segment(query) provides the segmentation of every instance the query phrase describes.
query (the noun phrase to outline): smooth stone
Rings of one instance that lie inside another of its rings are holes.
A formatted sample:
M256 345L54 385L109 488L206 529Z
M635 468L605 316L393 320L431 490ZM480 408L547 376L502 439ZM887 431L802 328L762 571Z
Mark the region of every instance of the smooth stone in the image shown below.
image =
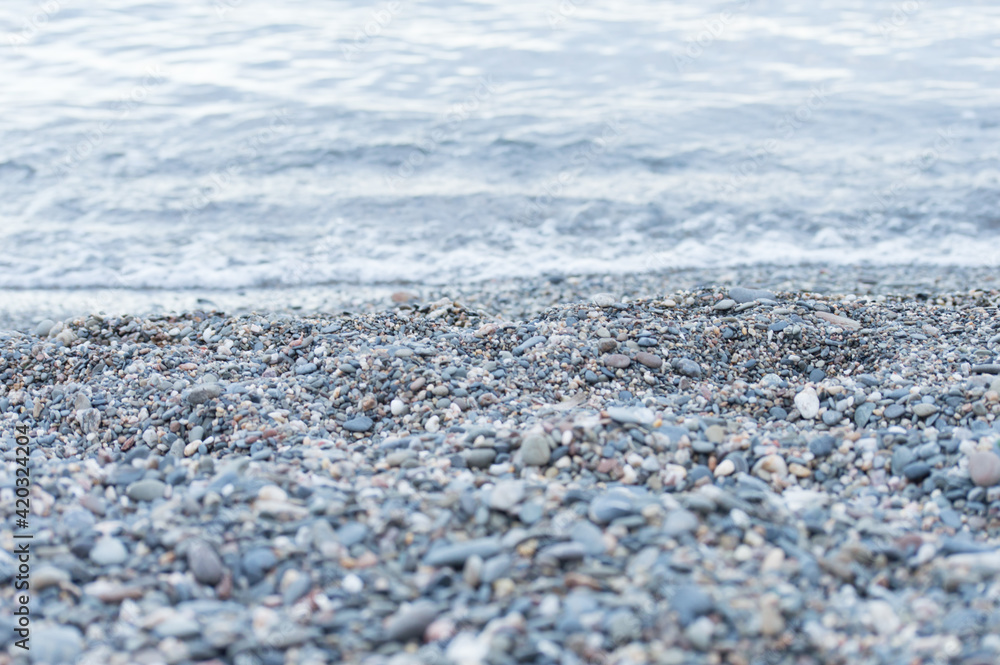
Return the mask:
M215 548L203 540L195 539L190 542L187 551L187 559L188 567L198 582L211 586L218 584L222 580L225 570L224 565Z
M467 466L471 468L488 468L493 463L497 456L497 452L491 448L474 448L462 452L462 456Z
M617 422L625 424L651 425L655 420L655 415L653 411L645 407L609 407L607 410L607 415Z
M607 548L604 538L604 534L602 530L590 521L581 520L574 523L569 532L570 538L574 541L582 545L587 554L594 555L599 555L604 553Z
M637 353L635 359L641 364L652 369L658 369L663 366L663 361L658 355L643 351Z
M728 299L723 299L714 304L713 309L719 311L723 311L731 309L737 304L735 299L730 298L726 298Z
M597 344L597 348L599 353L605 354L610 353L618 348L618 342L613 339L604 338L599 340Z
M84 411L92 407L91 401L88 396L84 393L79 393L76 397L74 401L74 409L77 411Z
M796 395L794 399L794 404L799 411L801 416L806 419L814 419L818 414L820 403L817 395L814 389L810 388L805 388Z
M826 373L821 369L818 368L811 371L809 375L809 381L814 383L818 383L822 381L826 378Z
M204 430L202 426L198 425L193 427L192 427L188 434L188 442L202 441L204 434Z
M111 537L103 537L98 539L89 554L90 559L95 563L99 565L118 565L124 563L128 557L128 551L125 545L118 539Z
M854 419L855 423L858 428L864 428L871 418L876 407L875 403L866 402L857 407L854 414Z
M701 651L708 651L711 646L715 623L708 617L701 617L685 629L685 636L695 648Z
M705 434L706 438L713 444L719 444L724 440L726 431L721 425L711 425L706 429Z
M153 479L146 479L135 482L127 488L126 493L129 498L134 501L153 501L157 499L163 498L165 490L167 486L164 482Z
M519 356L529 349L537 345L544 343L547 339L545 336L537 335L526 340L522 343L512 349L512 354L515 356Z
M176 615L156 625L152 632L157 636L161 638L171 637L181 639L196 637L201 634L202 629L199 623L192 617L181 615Z
M891 459L891 470L894 475L902 475L904 468L914 460L916 453L911 449L904 446L897 446L894 450Z
M835 441L832 436L827 435L816 438L809 442L808 447L810 451L817 457L825 457L830 455L834 449Z
M663 531L669 536L674 537L694 532L699 527L699 521L696 515L692 512L685 509L680 509L672 511L668 514L663 523Z
M610 493L595 497L591 502L588 511L589 518L596 524L606 524L617 518L635 514L637 511L632 501L626 496Z
M30 639L30 657L32 663L52 665L66 665L77 662L82 652L84 644L83 637L77 627L42 623L32 625Z
M832 409L829 409L823 413L822 418L823 423L828 426L833 426L840 422L843 418L843 413Z
M751 289L743 287L734 287L729 290L728 296L738 303L742 303L751 302L757 300L777 300L777 296L771 291L759 289Z
M364 541L368 535L369 529L367 525L359 522L352 521L344 524L339 527L336 532L337 540L344 546L349 548Z
M621 354L609 354L604 357L604 365L607 367L617 369L622 369L626 368L631 364L631 360L628 356Z
M491 557L483 563L481 574L481 583L491 584L507 574L512 563L512 558L509 554L501 554Z
M710 613L716 608L712 597L696 585L692 584L685 584L677 587L670 601L670 608L677 613L680 622L683 626L687 626L697 619Z
M343 428L351 432L359 433L371 430L374 425L373 420L367 416L362 415L348 420L343 423Z
M915 415L922 418L925 418L935 413L939 410L936 405L927 403L918 403L912 407Z
M544 507L540 502L534 501L525 503L521 506L518 512L518 519L526 525L532 525L538 522L544 516Z
M397 398L390 401L390 411L393 416L401 416L406 415L409 411L408 405L401 400Z
M526 491L524 482L519 480L505 480L497 483L490 494L490 507L501 512L511 512L525 497Z
M549 437L542 432L536 431L528 434L522 443L520 449L521 458L523 463L528 466L541 466L547 464L551 457L551 449Z
M692 443L692 449L696 452L702 454L710 454L714 452L716 448L716 444L707 440L697 440Z
M455 567L461 567L470 556L477 555L485 560L499 553L502 548L499 538L487 537L435 547L426 554L422 562L426 565L436 567L448 566Z
M701 367L695 362L689 359L676 359L671 360L671 367L680 374L693 378L697 378L701 377L702 373Z
M427 628L441 612L441 608L437 604L427 601L419 601L401 609L387 619L384 628L386 641L402 641L421 640Z
M50 319L45 319L38 323L34 331L34 334L39 337L47 337L52 329L56 326L56 322Z
M736 470L735 463L730 459L726 459L717 465L714 471L714 475L717 477L725 477L733 474Z
M892 420L900 418L905 412L905 408L901 405L897 404L893 404L886 407L882 415L888 420Z
M834 314L829 312L816 311L814 312L815 316L830 324L835 325L842 328L855 330L861 328L861 323L852 319Z
M931 474L931 467L927 463L920 461L912 462L903 468L903 475L909 480L915 482L921 481Z
M48 587L57 586L71 582L71 576L68 571L49 565L43 565L31 571L31 584L33 589L40 591ZM8 577L0 570L0 579L5 579ZM13 569L11 569L9 577L13 577Z
M970 476L974 484L980 487L991 487L1000 484L1000 456L991 452L974 452L969 457L969 470Z
M255 585L266 577L267 573L277 565L277 559L272 550L266 547L260 547L251 550L244 554L241 561L241 567L248 580L251 585Z
M194 405L202 404L218 397L222 394L223 390L222 386L216 383L199 384L189 392L187 396L187 400L189 404Z
M642 623L634 613L626 609L622 609L614 612L607 621L607 633L613 644L627 644L637 640L641 637L642 627Z

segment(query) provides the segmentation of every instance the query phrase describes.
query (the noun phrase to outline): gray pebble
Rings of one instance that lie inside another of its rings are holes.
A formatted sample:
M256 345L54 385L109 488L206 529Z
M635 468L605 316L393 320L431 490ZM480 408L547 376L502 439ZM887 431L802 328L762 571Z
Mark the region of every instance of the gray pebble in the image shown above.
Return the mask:
M357 416L343 423L343 428L351 432L361 433L371 430L374 425L373 421L369 416L360 415L362 416Z
M219 583L223 578L225 569L222 561L214 547L201 539L193 539L187 546L187 559L188 567L198 582L211 586Z

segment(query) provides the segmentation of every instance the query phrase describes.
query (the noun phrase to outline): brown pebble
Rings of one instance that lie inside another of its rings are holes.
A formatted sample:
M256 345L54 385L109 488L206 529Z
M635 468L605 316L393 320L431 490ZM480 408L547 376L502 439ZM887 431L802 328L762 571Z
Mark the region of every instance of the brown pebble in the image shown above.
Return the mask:
M618 345L617 341L613 339L599 339L597 346L599 353L608 353L617 349Z
M395 292L391 295L391 300L396 303L405 303L415 299L417 297L413 294L408 292L399 291Z
M604 357L604 363L607 367L620 369L622 368L626 368L632 363L629 357L622 354L611 354Z
M651 353L645 352L640 352L636 354L636 361L652 369L659 369L663 364L663 360L659 357Z

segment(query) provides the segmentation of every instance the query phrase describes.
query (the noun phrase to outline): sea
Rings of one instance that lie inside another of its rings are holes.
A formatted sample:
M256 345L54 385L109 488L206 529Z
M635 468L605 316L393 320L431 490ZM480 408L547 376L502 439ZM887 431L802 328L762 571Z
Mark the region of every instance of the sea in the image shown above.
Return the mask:
M102 292L105 304L142 308L152 293L220 294L287 289L381 289L400 284L442 285L550 275L635 273L695 266L915 263L1000 266L1000 3L976 2L813 0L662 1L522 0L417 1L259 0L38 0L0 5L0 310Z

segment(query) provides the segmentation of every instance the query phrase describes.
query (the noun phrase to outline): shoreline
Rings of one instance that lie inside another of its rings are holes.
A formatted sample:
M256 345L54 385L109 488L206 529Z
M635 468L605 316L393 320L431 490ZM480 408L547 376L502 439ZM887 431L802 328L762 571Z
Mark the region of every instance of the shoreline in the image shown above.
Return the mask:
M670 663L897 663L925 659L995 662L1000 652L1000 292L984 272L883 268L786 276L759 265L705 287L709 271L629 278L577 278L479 286L477 301L429 291L414 301L365 305L351 315L287 313L228 316L205 310L176 316L79 318L46 336L1 332L0 447L12 465L14 424L28 425L36 442L32 474L41 511L31 518L45 545L34 564L36 645L54 660L216 662L255 657L285 662L442 663L533 662ZM814 282L809 292L786 290L797 280ZM0 533L8 553L11 528Z
M445 297L471 302L499 316L531 318L550 306L586 301L598 293L609 293L618 298L647 298L672 291L706 285L725 287L740 285L786 291L803 291L831 294L880 295L933 295L981 289L1000 288L1000 273L996 266L955 266L926 264L845 266L834 264L758 264L732 267L681 268L654 272L627 274L554 275L465 282L451 286L418 283L326 284L264 288L164 290L142 289L0 289L0 330L30 331L42 319L60 320L100 312L113 316L144 316L182 313L186 311L214 309L235 314L268 311L302 315L339 311L370 312L394 308L393 294L407 294L417 301L430 302Z

